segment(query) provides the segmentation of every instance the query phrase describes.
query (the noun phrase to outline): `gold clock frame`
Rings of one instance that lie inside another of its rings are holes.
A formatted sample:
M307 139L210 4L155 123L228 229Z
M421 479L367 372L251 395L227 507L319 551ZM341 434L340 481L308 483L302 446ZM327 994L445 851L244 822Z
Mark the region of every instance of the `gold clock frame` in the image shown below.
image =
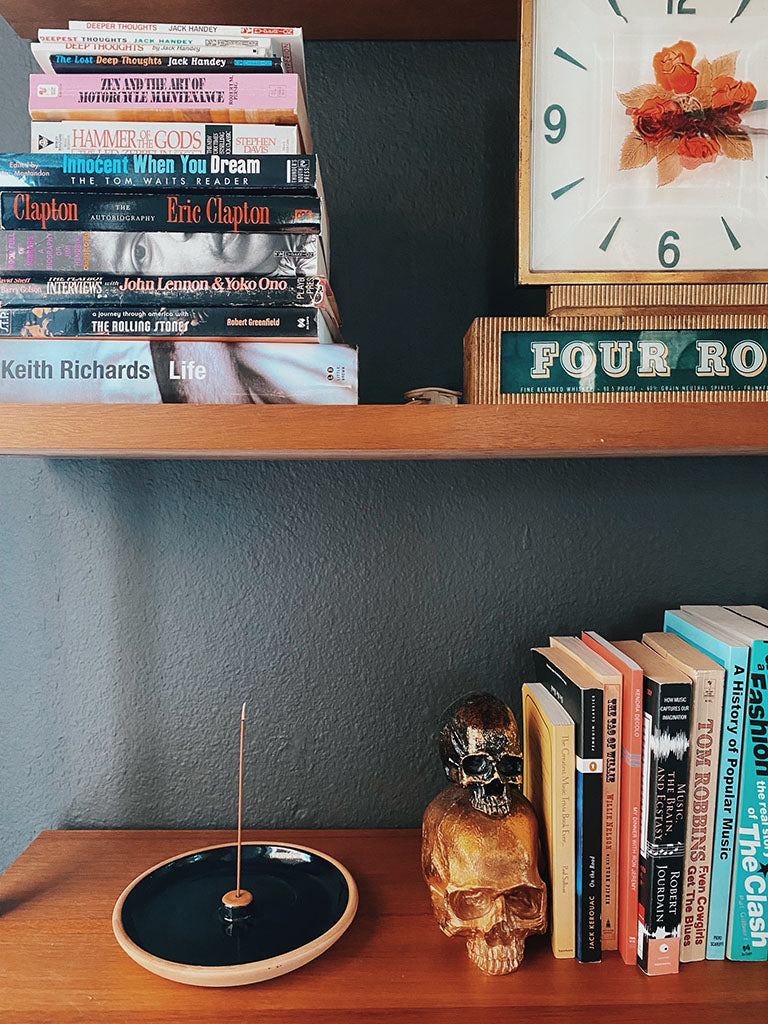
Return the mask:
M520 94L518 216L518 280L520 284L553 285L586 284L683 284L768 283L768 268L752 270L664 271L533 271L530 266L531 214L531 180L532 103L534 54L533 45L535 0L521 0L520 65Z

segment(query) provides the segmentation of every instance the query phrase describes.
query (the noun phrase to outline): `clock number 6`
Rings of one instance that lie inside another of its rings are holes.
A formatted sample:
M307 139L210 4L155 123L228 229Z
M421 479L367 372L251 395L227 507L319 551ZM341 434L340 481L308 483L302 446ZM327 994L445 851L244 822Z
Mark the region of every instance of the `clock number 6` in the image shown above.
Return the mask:
M678 265L681 256L680 249L675 243L681 239L679 235L676 231L669 230L662 235L659 243L658 254L661 265L666 269L673 269Z
M545 134L544 138L551 144L557 144L564 138L566 131L567 119L563 107L557 104L553 104L547 108L544 114L544 122L546 127L553 135Z
M677 14L689 14L696 15L696 8L691 8L687 6L688 0L677 0ZM670 15L674 13L675 0L667 0L667 14Z

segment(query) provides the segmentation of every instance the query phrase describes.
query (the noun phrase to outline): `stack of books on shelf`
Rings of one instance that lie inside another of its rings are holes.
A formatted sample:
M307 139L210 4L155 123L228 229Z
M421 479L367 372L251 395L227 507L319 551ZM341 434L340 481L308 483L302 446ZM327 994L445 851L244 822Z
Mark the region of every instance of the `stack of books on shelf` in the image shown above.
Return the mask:
M306 80L301 29L271 27L70 22L68 30L41 30L32 51L44 73L30 75L31 153L0 156L0 402L356 404L357 400L357 352L342 341L339 312L328 281L329 235L324 193L305 103Z
M550 645L533 649L535 683L523 686L524 790L538 812L548 868L553 950L556 957L575 957L584 962L599 962L604 951L618 949L625 964L638 964L649 975L676 973L680 963L720 959L767 962L768 946L768 610L755 606L687 606L665 613L664 632L646 633L641 641L608 641L593 631L577 637L550 637Z

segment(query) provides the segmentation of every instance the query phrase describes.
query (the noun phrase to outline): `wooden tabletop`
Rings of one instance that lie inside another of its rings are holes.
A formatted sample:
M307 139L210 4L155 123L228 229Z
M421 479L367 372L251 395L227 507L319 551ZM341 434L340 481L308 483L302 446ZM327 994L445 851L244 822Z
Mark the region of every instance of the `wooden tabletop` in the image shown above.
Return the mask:
M359 884L360 906L356 920L335 946L309 965L273 981L236 989L203 989L174 984L142 970L121 951L113 937L110 920L113 905L126 884L151 865L185 851L231 840L230 832L154 831L75 831L42 833L0 879L0 1021L4 1024L290 1024L416 1024L467 1024L479 1017L482 1022L563 1024L567 1022L637 1024L735 1021L739 1024L765 1024L768 992L767 965L709 962L684 966L679 975L651 980L610 953L601 965L581 965L573 960L554 960L545 937L529 941L523 966L516 974L495 978L483 976L466 958L463 940L443 937L432 917L419 862L420 837L417 830L289 831L247 834L247 839L292 842L322 850L346 864Z

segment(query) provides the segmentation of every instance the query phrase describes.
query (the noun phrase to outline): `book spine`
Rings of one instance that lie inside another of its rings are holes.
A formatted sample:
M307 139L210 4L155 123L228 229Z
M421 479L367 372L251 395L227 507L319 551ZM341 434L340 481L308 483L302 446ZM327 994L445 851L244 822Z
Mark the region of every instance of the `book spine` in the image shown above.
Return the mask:
M296 154L302 150L296 126L278 125L242 125L217 123L97 122L33 122L31 126L31 152L43 152L93 154L196 154L243 155Z
M620 848L619 825L620 803L620 784L621 768L618 756L620 745L620 734L621 684L605 684L604 691L604 706L605 712L604 741L603 810L603 859L602 950L616 950L618 946L618 920L619 906L618 871Z
M647 677L644 686L643 791L639 878L638 933L637 962L649 976L678 972L681 922L689 759L689 743L692 691L690 683L660 685Z
M326 276L320 234L302 233L236 234L232 233L214 233L191 236L150 232L26 231L0 231L0 274L43 272L63 274L81 272L108 273L122 263L139 277L159 272L166 274L185 273L200 264L211 273L228 271L233 264L231 250L247 251L245 258L253 273L259 271L280 276Z
M188 56L178 51L174 55L153 53L149 55L114 53L71 53L54 51L47 54L39 63L44 68L43 59L49 63L51 72L57 75L108 72L130 72L138 74L169 73L177 70L184 72L249 74L258 73L281 74L284 66L278 57L224 57L200 55Z
M37 155L19 154L0 154L0 189L19 190L77 190L81 193L137 189L159 192L168 189L204 190L221 189L227 191L286 193L317 196L319 185L316 158L310 155L232 156L216 154L108 154L82 155L48 152Z
M222 194L214 191L176 194L153 193L130 190L125 193L98 193L38 190L30 191L0 191L0 226L4 229L118 231L136 230L203 233L222 232L321 231L320 200L309 196L239 195Z
M144 404L161 403L202 404L355 404L357 400L357 358L355 350L342 345L328 346L278 343L242 342L236 346L224 341L190 341L184 338L157 340L100 340L96 342L42 339L32 343L25 339L0 339L0 403L47 403Z
M722 676L702 673L694 685L689 781L689 791L682 929L680 959L682 963L702 961L706 955L715 817L716 793L721 735L723 696Z
M575 825L575 811L573 793L575 750L572 728L556 728L553 764L554 820L560 827L552 839L555 845L553 860L556 869L551 880L554 900L556 894L566 905L560 922L556 957L571 958L575 956L575 905L576 901L574 879Z
M297 123L300 106L298 79L296 75L158 74L143 76L137 84L135 73L124 74L92 74L60 76L52 74L30 74L29 111L34 120L57 120L76 119L79 112L114 112L146 114L149 120L180 120L185 115L215 111L228 114L233 120L241 120L243 112L249 112L250 119L268 123ZM159 113L175 111L172 117L159 117Z
M274 278L245 275L138 276L87 274L64 275L41 273L32 273L25 275L0 275L0 307L12 308L34 305L114 307L133 306L193 307L222 306L282 306L319 307L333 310L333 301L325 280L315 277Z
M601 689L583 690L578 687L537 651L533 654L537 677L561 703L574 721L576 750L576 935L577 958L581 962L600 962L602 955L601 925L602 855L603 693Z
M178 337L208 339L289 340L330 343L333 339L322 312L316 308L267 308L245 307L237 309L208 307L204 309L182 308L95 309L88 307L0 309L0 336L28 339L31 351L39 338L89 339Z
M727 955L730 960L753 961L768 961L768 688L766 667L768 663L768 641L756 640L752 644L737 819L737 834L727 938Z
M666 611L663 629L674 633L723 664L725 671L725 687L715 812L715 822L707 936L707 960L723 960L725 954L734 852L739 779L740 774L749 652L748 648L721 644L719 654L715 649L715 642L706 632L681 619L672 612Z

